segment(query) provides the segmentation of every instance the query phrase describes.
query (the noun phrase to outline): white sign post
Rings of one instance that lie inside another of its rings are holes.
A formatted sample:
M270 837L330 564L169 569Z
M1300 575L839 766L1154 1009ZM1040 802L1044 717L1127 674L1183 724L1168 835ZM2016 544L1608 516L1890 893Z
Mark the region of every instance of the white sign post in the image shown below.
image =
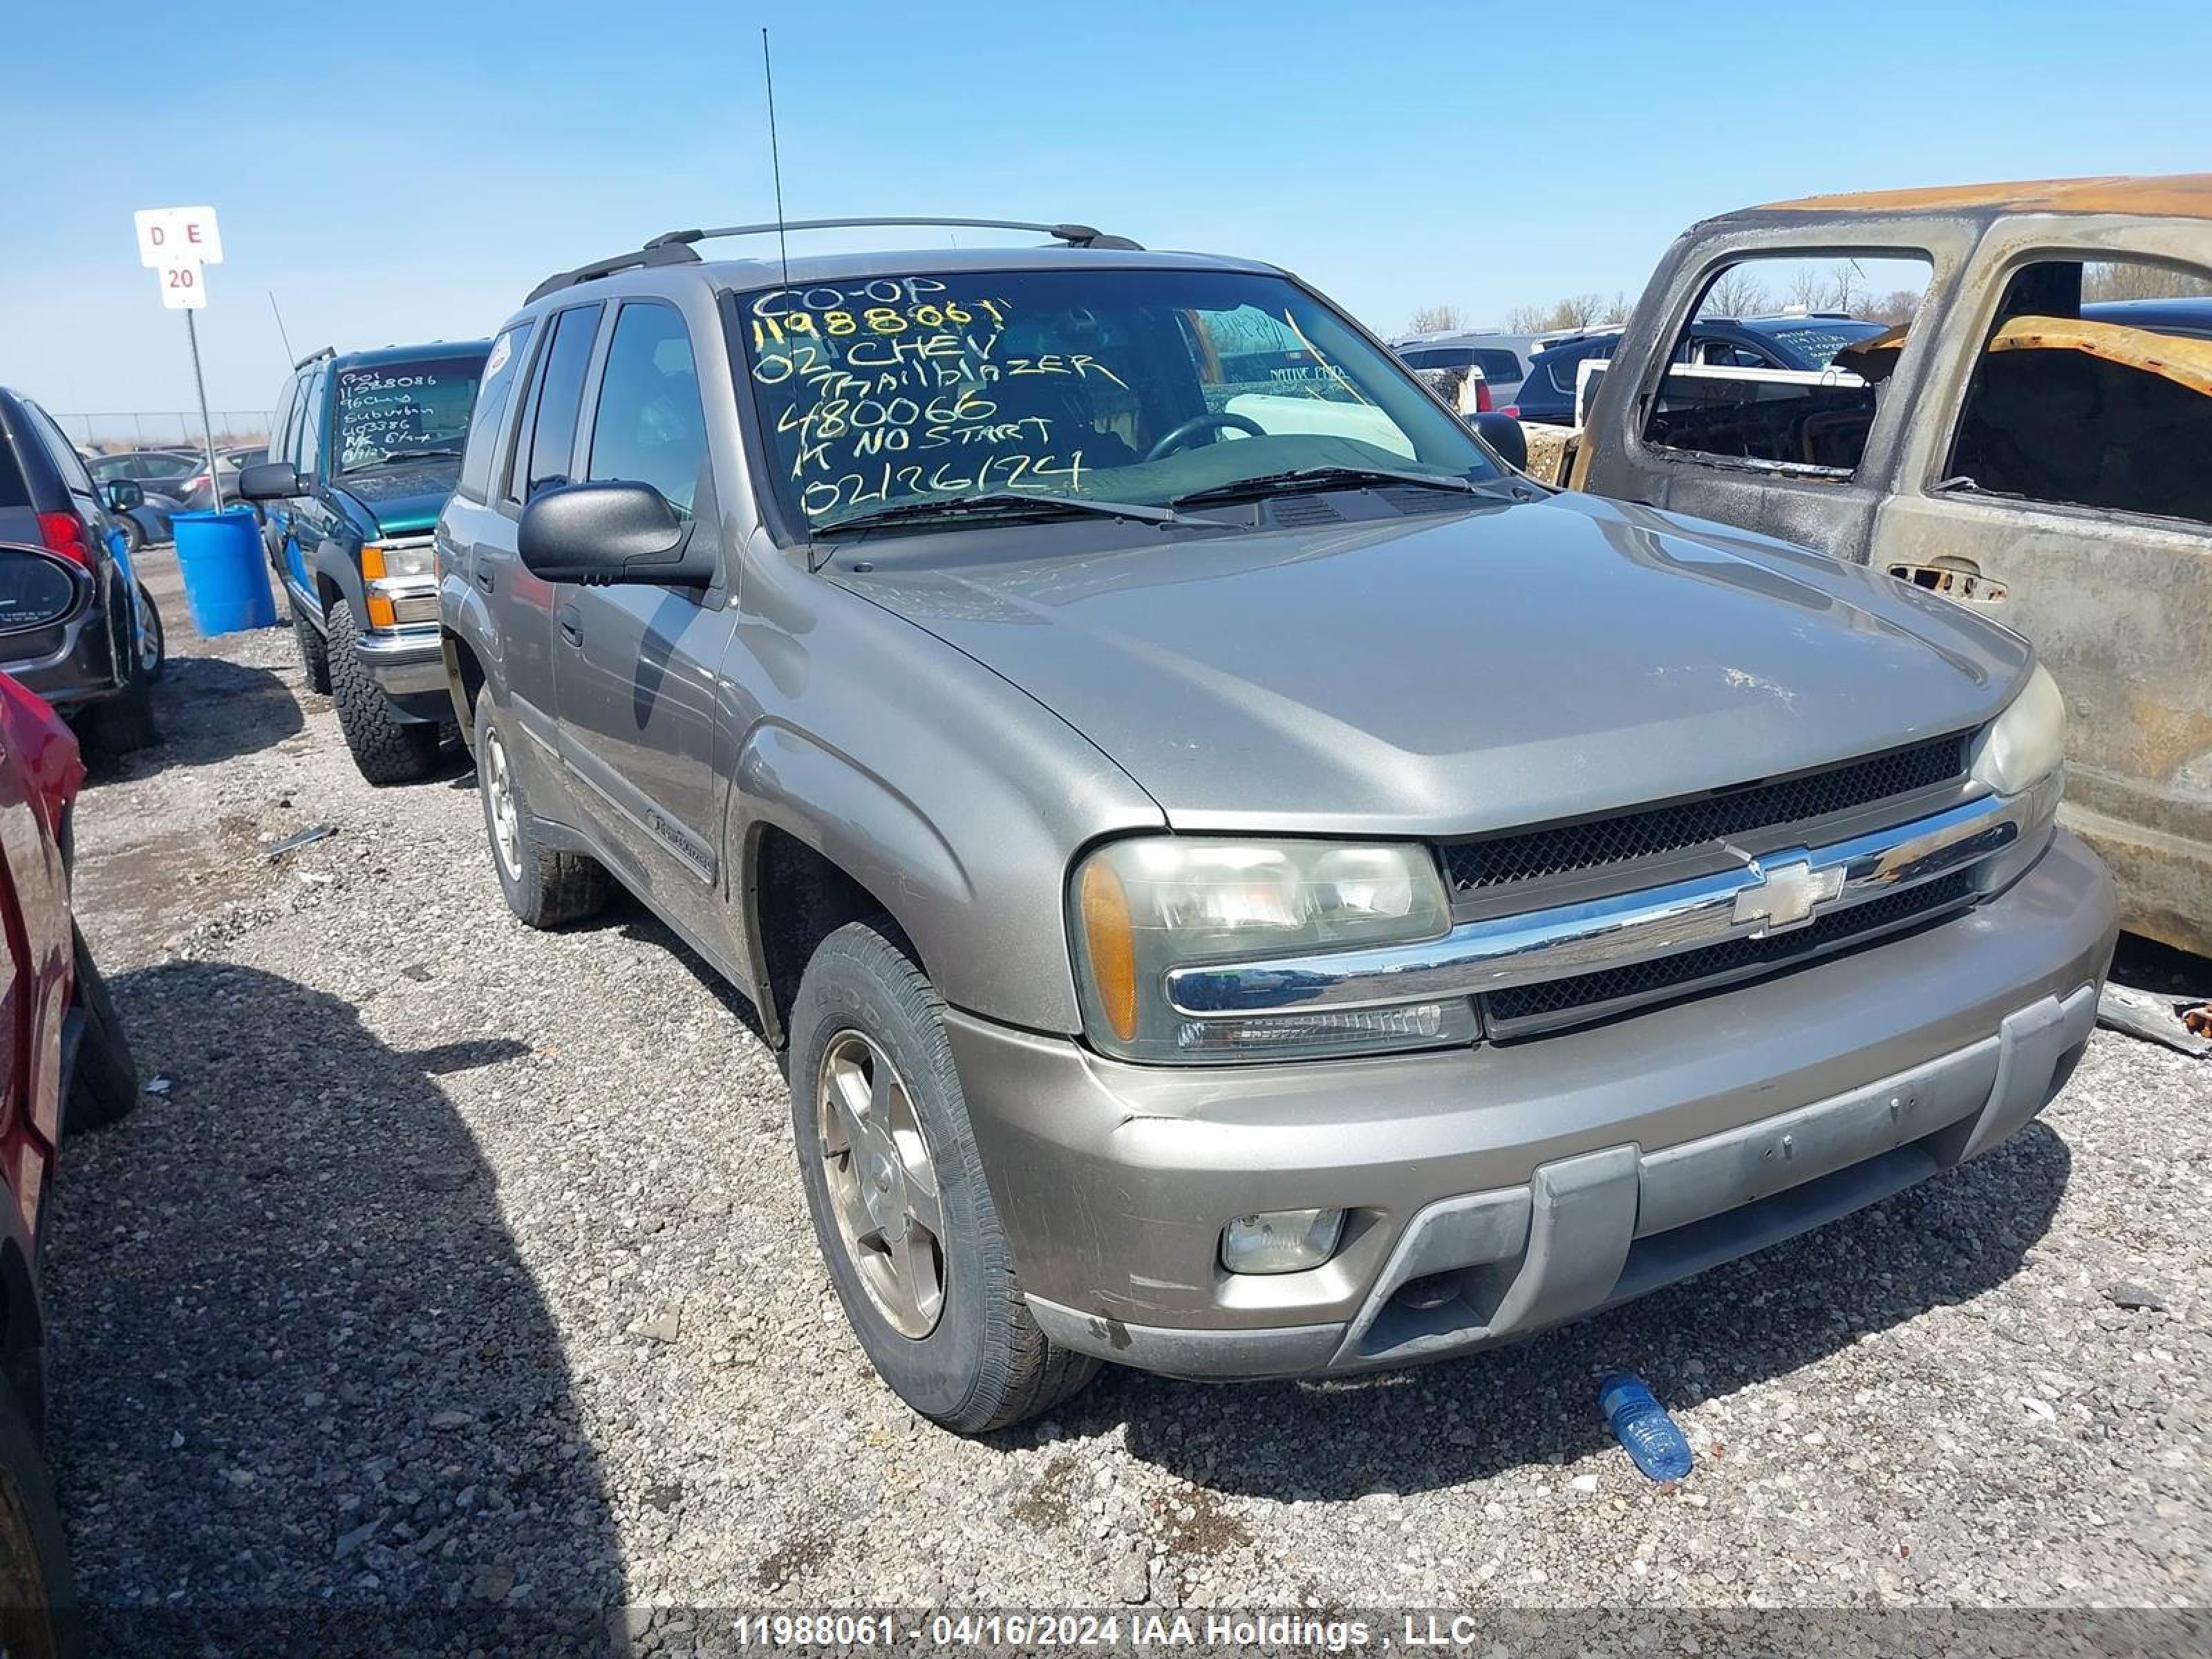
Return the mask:
M195 312L206 305L203 265L222 262L222 252L216 214L210 206L140 210L134 215L142 264L156 270L164 307L185 310L197 391L202 416L210 487L215 509L222 509L220 478L197 340Z

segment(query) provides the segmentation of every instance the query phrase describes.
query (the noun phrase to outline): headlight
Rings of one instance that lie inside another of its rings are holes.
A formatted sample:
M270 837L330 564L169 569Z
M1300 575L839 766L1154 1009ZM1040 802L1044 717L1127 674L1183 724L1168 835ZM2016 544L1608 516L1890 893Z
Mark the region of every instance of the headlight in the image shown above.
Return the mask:
M2024 689L1978 740L1971 775L1998 794L2019 795L2055 773L2063 760L2066 736L2066 712L2063 696L2047 670L2038 665Z
M434 545L429 539L405 544L367 544L361 555L364 579L374 581L388 577L418 577L432 574L434 563Z
M1089 1036L1102 1051L1134 1060L1227 1061L1335 1055L1468 1042L1476 1036L1472 1004L1463 998L1382 1008L1201 1020L1178 1014L1166 1001L1164 978L1172 968L1437 938L1449 927L1449 903L1431 853L1419 846L1153 836L1109 842L1079 864L1070 890L1070 922Z

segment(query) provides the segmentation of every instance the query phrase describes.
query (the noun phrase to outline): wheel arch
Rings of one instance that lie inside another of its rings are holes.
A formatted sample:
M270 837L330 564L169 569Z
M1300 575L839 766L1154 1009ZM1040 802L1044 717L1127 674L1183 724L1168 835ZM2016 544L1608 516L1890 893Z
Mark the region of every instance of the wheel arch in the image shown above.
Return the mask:
M951 846L914 804L849 759L787 727L772 726L757 732L739 756L732 800L744 802L750 814L740 832L738 897L754 998L771 1042L782 1045L798 981L814 947L836 927L871 915L887 915L904 934L926 974L944 991L945 982L936 970L946 952L936 947L947 910L972 904L974 887Z

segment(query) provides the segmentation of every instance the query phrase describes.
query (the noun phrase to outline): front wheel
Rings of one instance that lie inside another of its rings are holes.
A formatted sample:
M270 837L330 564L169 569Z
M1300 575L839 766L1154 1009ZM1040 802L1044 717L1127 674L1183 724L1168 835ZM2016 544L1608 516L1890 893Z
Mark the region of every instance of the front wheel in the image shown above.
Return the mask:
M849 1322L878 1373L915 1411L964 1434L1000 1428L1038 1414L1079 1391L1097 1373L1097 1361L1053 1345L1029 1314L986 1183L945 1030L943 1002L887 919L842 927L820 945L805 971L791 1019L791 1081L795 1138L818 1247Z
M435 769L439 749L439 730L435 724L401 720L389 703L358 653L358 629L347 601L339 598L327 607L329 681L343 734L362 777L372 785L380 787L422 781Z

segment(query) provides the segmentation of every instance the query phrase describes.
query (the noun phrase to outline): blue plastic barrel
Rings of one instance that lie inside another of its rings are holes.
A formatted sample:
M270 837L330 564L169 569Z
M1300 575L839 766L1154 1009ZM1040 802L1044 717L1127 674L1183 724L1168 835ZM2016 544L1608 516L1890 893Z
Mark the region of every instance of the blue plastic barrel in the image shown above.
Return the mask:
M174 541L190 611L196 628L204 637L276 624L276 615L257 517L249 507L220 511L189 511L173 515Z

